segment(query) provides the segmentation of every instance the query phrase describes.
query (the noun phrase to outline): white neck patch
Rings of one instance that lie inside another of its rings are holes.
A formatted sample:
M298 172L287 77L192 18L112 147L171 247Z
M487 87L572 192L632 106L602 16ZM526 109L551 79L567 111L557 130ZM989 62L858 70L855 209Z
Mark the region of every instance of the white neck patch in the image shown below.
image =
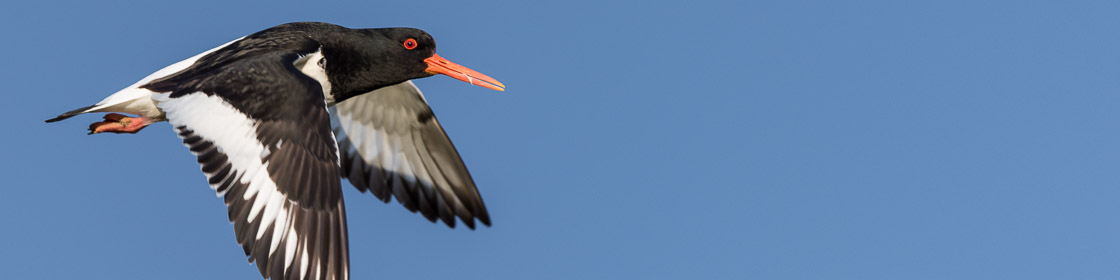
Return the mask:
M331 86L325 69L326 59L322 56L321 49L313 53L304 56L296 60L294 64L296 68L305 74L319 82L321 84L327 106L330 106L334 104L334 99L331 93Z

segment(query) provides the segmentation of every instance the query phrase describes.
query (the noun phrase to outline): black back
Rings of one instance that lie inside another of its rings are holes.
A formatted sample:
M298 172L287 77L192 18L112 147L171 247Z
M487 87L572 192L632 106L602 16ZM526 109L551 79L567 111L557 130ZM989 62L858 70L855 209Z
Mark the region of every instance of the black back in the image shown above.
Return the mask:
M257 108L241 108L252 104L235 104L241 100L248 100L244 93L255 92L261 89L219 88L230 85L243 85L242 80L220 83L207 79L215 72L255 74L249 70L262 70L276 73L282 69L256 68L252 60L277 58L268 56L306 55L320 50L325 60L325 69L332 88L332 95L336 102L383 87L397 84L412 79L427 77L434 74L425 72L427 65L423 60L435 54L435 40L424 31L413 28L390 28L352 29L332 24L315 22L299 22L284 24L255 33L201 58L195 64L180 72L151 82L141 87L157 92L175 91L172 97L192 92L209 86L231 101L237 107L252 115L263 112ZM409 39L413 39L418 43L414 49L406 49L402 44ZM286 99L292 96L283 95L276 97ZM290 85L276 84L276 88ZM266 84L273 82L257 80ZM283 94L283 91L269 91Z

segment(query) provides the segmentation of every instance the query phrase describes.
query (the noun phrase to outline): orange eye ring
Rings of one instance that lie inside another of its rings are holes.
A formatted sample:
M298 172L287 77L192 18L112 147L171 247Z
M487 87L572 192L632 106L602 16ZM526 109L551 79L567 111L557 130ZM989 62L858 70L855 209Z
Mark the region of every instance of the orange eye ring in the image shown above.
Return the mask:
M417 43L415 39L411 38L409 38L403 42L403 45L406 49L411 50L416 48L418 44Z

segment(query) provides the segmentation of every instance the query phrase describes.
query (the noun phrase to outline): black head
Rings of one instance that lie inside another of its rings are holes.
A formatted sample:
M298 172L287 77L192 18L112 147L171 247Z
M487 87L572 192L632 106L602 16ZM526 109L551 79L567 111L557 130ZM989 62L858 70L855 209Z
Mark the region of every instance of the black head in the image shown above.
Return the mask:
M375 28L373 29L348 29L322 39L323 55L326 59L325 67L332 86L332 93L337 101L368 92L378 88L397 84L408 80L427 77L437 74L444 74L474 84L503 91L504 85L486 76L462 66L450 62L437 55L435 41L427 32L413 28Z
M436 54L436 46L435 41L432 36L423 30L412 28L380 28L376 29L364 29L363 31L373 34L384 36L388 45L383 48L388 50L387 56L388 67L399 67L405 71L402 72L410 74L406 80L409 79L427 77L435 74L426 72L428 65L425 60Z

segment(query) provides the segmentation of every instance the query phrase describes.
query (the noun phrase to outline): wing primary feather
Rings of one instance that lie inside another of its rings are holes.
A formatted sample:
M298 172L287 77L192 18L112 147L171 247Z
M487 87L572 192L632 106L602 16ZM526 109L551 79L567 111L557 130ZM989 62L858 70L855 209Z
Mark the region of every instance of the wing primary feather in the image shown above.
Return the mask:
M410 81L387 87L348 99L335 105L331 112L344 168L342 173L358 190L369 190L377 198L387 202L393 196L407 211L417 212L430 221L441 220L450 227L454 227L456 219L461 220L468 228L475 229L475 220L484 225L490 226L488 214L474 183L460 157L419 90Z

